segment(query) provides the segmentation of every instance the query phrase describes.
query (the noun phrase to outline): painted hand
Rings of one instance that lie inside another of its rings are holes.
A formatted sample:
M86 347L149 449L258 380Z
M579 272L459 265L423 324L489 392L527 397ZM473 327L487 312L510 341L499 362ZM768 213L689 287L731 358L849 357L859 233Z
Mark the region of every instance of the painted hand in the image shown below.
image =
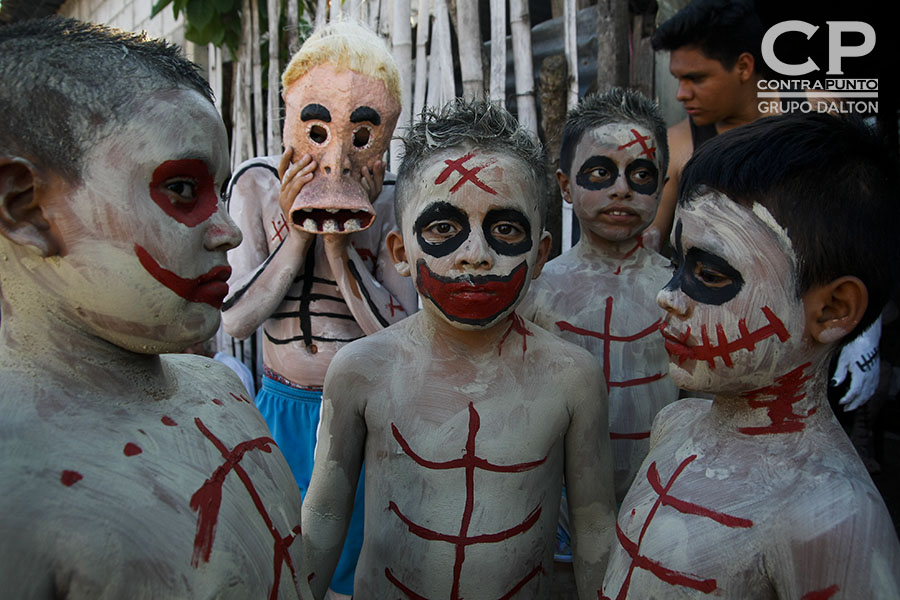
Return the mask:
M286 220L291 225L294 232L303 235L312 235L300 228L298 224L293 223L290 214L290 210L296 197L307 183L312 181L317 164L308 153L303 155L294 164L290 163L294 153L292 147L288 146L282 156L278 171L281 182L281 186L279 194L279 203Z
M384 177L386 168L384 161L380 160L376 160L371 165L363 167L361 171L362 176L360 182L367 194L370 202L374 203L376 199L380 194L382 190Z
M843 397L839 400L839 404L844 406L844 411L852 411L866 403L876 390L879 381L880 361L878 347L881 335L881 316L855 339L846 345L841 351L831 382L831 386L837 386L844 382L850 376L849 388Z

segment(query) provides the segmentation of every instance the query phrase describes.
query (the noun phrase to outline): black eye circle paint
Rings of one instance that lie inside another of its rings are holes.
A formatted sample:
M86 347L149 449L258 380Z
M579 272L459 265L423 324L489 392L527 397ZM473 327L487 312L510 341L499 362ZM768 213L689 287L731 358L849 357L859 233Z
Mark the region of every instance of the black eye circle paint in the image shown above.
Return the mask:
M680 262L672 278L666 285L664 289L668 291L675 291L679 289L692 299L707 305L721 305L736 297L742 288L744 283L741 273L723 258L695 247L684 253L681 240L682 230L682 222L678 221L675 227L675 253L677 257L676 262ZM708 285L696 276L700 266L714 271L731 280L727 285L714 287Z
M488 212L483 221L483 232L488 245L499 254L507 256L516 256L526 253L532 248L531 225L529 219L520 211L513 209L496 209ZM510 243L497 238L493 230L495 225L504 222L515 223L524 230L525 236L521 241Z
M458 249L469 236L470 228L467 214L460 209L447 202L437 202L432 204L421 213L413 225L415 234L420 246L424 252L437 258L446 256ZM428 226L437 221L450 221L459 226L460 230L452 237L436 244L431 243L424 239L423 232Z
M656 192L658 185L658 169L654 163L646 159L637 158L626 167L625 172L628 184L636 193L648 195ZM641 169L645 169L650 173L650 177L646 182L641 183L633 179L633 174Z
M613 160L605 156L592 156L585 161L579 169L576 178L576 183L583 188L593 190L600 190L612 186L617 178L619 173L618 167ZM609 173L609 177L600 181L592 180L591 173L598 168L605 168Z

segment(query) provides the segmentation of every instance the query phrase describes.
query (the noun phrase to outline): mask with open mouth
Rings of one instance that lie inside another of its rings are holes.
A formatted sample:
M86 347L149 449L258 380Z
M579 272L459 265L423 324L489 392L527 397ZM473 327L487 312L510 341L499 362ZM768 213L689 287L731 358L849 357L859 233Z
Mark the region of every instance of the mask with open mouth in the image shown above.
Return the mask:
M291 207L289 216L293 224L311 233L351 233L369 228L375 219L375 211L361 182L362 167L370 166L384 155L400 112L400 103L390 94L383 80L346 69L338 69L330 64L320 64L288 86L284 94L286 109L284 144L294 149L294 160L305 154L310 154L317 165L313 179L303 187Z

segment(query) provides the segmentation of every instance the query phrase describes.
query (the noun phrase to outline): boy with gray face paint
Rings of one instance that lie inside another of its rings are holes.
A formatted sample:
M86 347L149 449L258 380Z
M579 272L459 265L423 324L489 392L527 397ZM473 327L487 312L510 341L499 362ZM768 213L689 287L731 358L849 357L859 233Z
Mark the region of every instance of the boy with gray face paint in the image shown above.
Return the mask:
M340 349L326 375L319 443L310 488L303 505L303 535L314 592L322 595L348 524L354 484L365 459L366 530L355 579L355 593L363 598L436 597L483 599L506 597L549 599L554 539L563 473L568 480L575 542L575 571L581 598L597 597L612 533L614 511L602 376L593 356L522 319L515 311L531 280L538 275L551 246L542 225L547 191L542 150L504 109L486 103L458 101L416 123L405 140L406 153L398 176L396 198L399 232L390 233L387 244L398 272L413 279L424 308L407 319Z
M601 361L609 392L609 432L612 447L616 500L621 503L649 447L650 426L658 410L677 399L678 391L668 376L668 357L657 330L662 314L656 302L656 294L668 279L667 260L642 244L642 234L654 219L664 181L668 157L665 126L655 104L636 91L614 88L605 93L586 97L569 114L563 129L560 162L557 178L564 200L572 204L581 228L581 238L574 247L548 263L532 286L519 312L540 326L586 349ZM560 559L565 559L565 549L562 543Z
M653 425L650 450L618 513L617 540L604 583L604 598L724 598L743 599L802 598L900 598L900 544L885 506L858 455L829 408L826 396L829 357L877 318L896 277L897 163L863 123L814 114L766 118L723 134L700 147L684 170L672 240L675 274L657 298L666 315L661 331L669 354L671 377L682 388L714 395L712 400L689 397L662 409Z

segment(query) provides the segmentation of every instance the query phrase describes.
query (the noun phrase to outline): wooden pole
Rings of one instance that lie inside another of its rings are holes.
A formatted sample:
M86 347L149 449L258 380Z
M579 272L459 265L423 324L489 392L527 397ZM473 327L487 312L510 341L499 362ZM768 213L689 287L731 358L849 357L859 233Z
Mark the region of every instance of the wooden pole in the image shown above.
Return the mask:
M628 0L600 0L598 4L597 40L598 38L597 73L597 90L603 92L614 86L628 86L629 42L628 36L629 24Z
M578 103L579 97L578 65L577 44L576 0L565 0L564 9L564 41L568 75L567 82L567 87L566 108L571 109Z
M455 86L450 31L450 18L446 0L435 0L434 8L435 12L435 20L432 38L429 83L427 95L427 105L440 107L456 95Z
M251 0L252 30L251 46L252 56L252 84L253 98L252 102L253 110L253 127L254 135L252 156L262 155L265 151L266 145L264 118L264 106L265 102L262 90L262 72L259 13L258 0Z
M537 137L538 133L537 115L534 90L534 75L531 44L531 29L528 5L526 0L509 0L513 56L514 54L514 65L518 120L522 126L530 131Z
M286 20L285 35L287 36L288 50L289 57L296 53L299 49L299 9L298 0L286 0Z
M418 7L418 19L416 41L416 74L414 82L414 96L412 116L414 120L421 112L425 105L426 97L428 73L428 59L426 54L429 35L431 1L427 0L419 0Z
M327 19L328 4L329 4L328 0L317 0L316 6L315 23L315 28L317 29L321 27L326 23Z
M410 16L410 0L398 0L393 3L393 11L391 27L392 50L400 75L402 99L401 111L397 126L396 135L404 135L409 125L412 101L412 46ZM390 169L395 172L399 168L400 154L403 144L397 139L391 141L390 148Z
M279 59L280 39L279 35L280 27L281 0L267 0L267 14L269 26L268 55L267 103L266 120L267 125L266 148L267 155L279 155L281 151L281 129L279 92L280 84L280 64ZM295 0L288 0L289 5Z
M465 97L482 99L484 95L483 66L481 52L481 35L478 4L478 0L457 0L457 34L459 54L459 60L463 91Z
M506 0L490 0L491 30L491 40L489 96L491 100L505 107L506 93L506 69L507 65L506 44L506 31L507 25Z

